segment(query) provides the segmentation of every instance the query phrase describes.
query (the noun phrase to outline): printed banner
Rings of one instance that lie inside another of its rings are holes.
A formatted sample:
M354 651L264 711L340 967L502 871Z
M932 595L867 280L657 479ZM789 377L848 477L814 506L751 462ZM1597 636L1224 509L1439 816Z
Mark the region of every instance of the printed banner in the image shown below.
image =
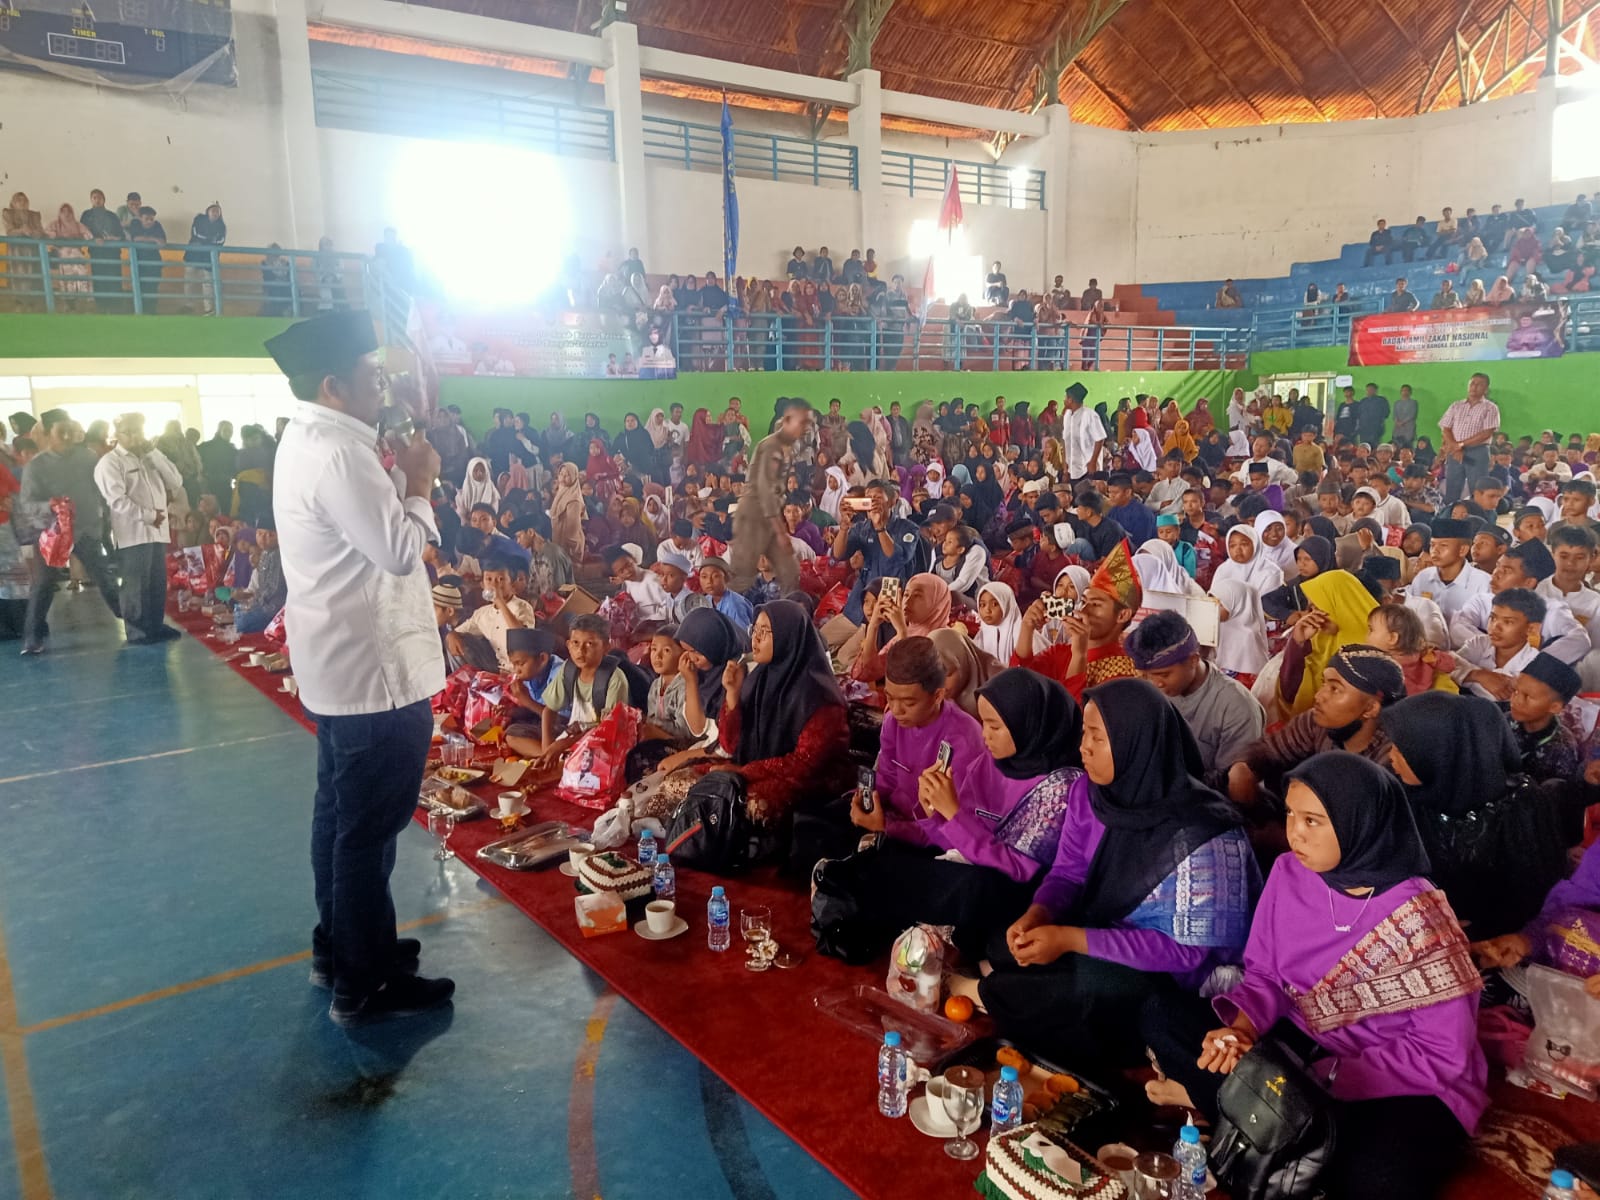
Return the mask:
M1566 303L1555 301L1547 303L1371 315L1357 318L1352 322L1349 363L1354 367L1434 362L1477 361L1559 357L1564 353L1567 321Z
M637 331L626 317L595 312L551 312L528 309L499 312L455 312L436 305L419 304L425 351L434 371L441 376L518 377L522 378L669 379L676 376L676 360L670 346L659 330Z

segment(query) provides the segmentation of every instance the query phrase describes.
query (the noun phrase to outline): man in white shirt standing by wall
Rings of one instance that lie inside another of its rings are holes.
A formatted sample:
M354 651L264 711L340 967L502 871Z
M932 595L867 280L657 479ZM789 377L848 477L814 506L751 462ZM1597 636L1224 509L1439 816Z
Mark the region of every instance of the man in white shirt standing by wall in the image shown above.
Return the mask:
M1489 462L1488 444L1500 427L1499 409L1488 397L1490 377L1479 371L1470 377L1466 397L1451 404L1440 419L1442 439L1440 452L1445 461L1444 502L1448 505L1468 496L1471 481L1488 473Z
M1064 397L1063 436L1065 461L1070 482L1075 487L1089 474L1098 469L1106 431L1097 413L1085 407L1087 389L1082 383L1076 382L1065 389Z
M129 644L154 644L183 636L180 631L165 624L166 581L165 555L169 538L168 497L182 491L182 478L174 465L145 438L143 414L129 413L115 419L115 446L95 464L94 480L108 506L120 577L119 606Z
M398 838L414 811L432 731L429 698L443 687L446 672L421 552L437 534L429 500L440 457L421 435L396 451L404 497L378 459L376 427L386 387L370 314L348 311L301 322L265 344L300 402L281 440L275 463L274 506L286 586L285 629L301 700L317 724L318 782L312 826L312 860L319 921L313 933L312 982L333 988L330 1017L344 1027L417 1014L449 1003L455 984L416 975L419 942L398 939L389 884Z

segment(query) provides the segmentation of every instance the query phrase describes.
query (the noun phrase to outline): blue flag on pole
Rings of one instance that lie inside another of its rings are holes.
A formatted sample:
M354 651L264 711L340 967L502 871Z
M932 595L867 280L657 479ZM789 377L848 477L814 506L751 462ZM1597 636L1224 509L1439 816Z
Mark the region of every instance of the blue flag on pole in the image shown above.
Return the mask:
M724 227L724 284L729 296L729 310L738 312L742 299L733 286L737 271L737 259L739 236L739 211L734 176L734 148L732 119L725 91L722 100L721 129L722 147Z

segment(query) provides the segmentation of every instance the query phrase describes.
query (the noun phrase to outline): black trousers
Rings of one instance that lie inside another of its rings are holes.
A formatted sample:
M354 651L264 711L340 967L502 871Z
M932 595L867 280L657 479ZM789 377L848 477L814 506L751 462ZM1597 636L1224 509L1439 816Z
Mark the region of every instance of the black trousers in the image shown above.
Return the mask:
M121 574L120 609L129 642L137 643L152 640L163 629L166 601L165 544L153 542L117 549L117 562Z
M1003 927L990 938L988 957L995 970L980 983L980 998L1004 1037L1067 1069L1109 1073L1142 1061L1144 1042L1139 1024L1143 1005L1153 997L1183 995L1175 982L1167 974L1146 972L1086 955L1068 953L1048 965L1020 966L1010 954Z
M318 924L313 932L313 958L331 965L335 997L360 1002L384 984L395 955L396 926L389 880L395 861L397 840L415 809L432 730L429 701L424 700L399 709L378 713L328 717L312 714L317 726L318 778L312 826L311 851Z
M50 568L36 552L29 556L31 589L23 624L23 640L30 646L42 643L48 631L48 613L60 585L69 575L68 568ZM73 552L115 616L121 616L119 585L101 541L97 538L83 537L77 540Z
M1432 1094L1387 1097L1356 1101L1331 1101L1336 1130L1336 1150L1330 1172L1322 1182L1329 1200L1425 1200L1438 1194L1461 1159L1469 1136L1449 1108ZM1197 1063L1205 1033L1223 1026L1207 1000L1181 993L1147 998L1140 1013L1141 1029L1164 1074L1185 1086L1194 1105L1214 1121L1217 1116L1217 1094L1225 1077L1198 1068ZM1281 1022L1274 1030L1303 1054L1315 1048L1312 1040L1297 1027Z

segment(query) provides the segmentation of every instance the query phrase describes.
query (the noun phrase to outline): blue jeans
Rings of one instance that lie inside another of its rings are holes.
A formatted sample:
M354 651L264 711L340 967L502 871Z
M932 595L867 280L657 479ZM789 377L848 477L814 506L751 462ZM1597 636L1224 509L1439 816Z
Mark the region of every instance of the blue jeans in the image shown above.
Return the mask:
M1099 561L1092 543L1081 537L1072 541L1062 548L1067 555L1074 556L1086 563Z
M360 1002L384 984L394 958L397 926L388 882L395 862L397 837L410 820L416 805L433 725L429 701L423 700L402 708L379 713L326 717L311 713L317 725L318 781L312 825L311 854L319 922L313 934L313 957L330 963L335 997Z
M251 608L247 609L237 609L235 613L235 628L241 635L261 633L277 614L278 609Z

